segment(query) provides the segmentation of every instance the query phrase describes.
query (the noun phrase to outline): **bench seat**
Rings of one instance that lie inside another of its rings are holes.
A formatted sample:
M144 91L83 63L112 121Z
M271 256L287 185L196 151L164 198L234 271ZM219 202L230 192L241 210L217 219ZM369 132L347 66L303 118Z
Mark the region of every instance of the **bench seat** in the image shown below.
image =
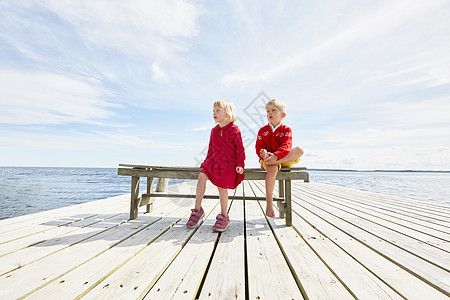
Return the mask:
M118 170L118 175L131 177L131 192L130 219L136 219L138 215L138 208L145 205L147 206L147 212L151 212L154 199L158 197L183 198L195 198L194 194L185 194L167 193L166 188L160 188L155 192L153 186L153 178L166 179L170 178L175 179L197 179L201 168L195 167L170 167L124 164L120 164ZM292 222L291 201L291 180L302 180L309 183L309 175L305 167L297 167L295 168L283 168L277 173L277 178L279 185L279 196L273 198L277 203L280 210L280 217L286 217L286 225L291 226ZM244 170L245 180L265 180L266 171L259 168L248 168ZM234 196L229 196L229 199L236 200L253 200L264 201L266 197L250 197L243 195L236 195ZM147 192L139 196L139 183L141 177L147 177ZM204 195L204 199L218 199L219 195Z

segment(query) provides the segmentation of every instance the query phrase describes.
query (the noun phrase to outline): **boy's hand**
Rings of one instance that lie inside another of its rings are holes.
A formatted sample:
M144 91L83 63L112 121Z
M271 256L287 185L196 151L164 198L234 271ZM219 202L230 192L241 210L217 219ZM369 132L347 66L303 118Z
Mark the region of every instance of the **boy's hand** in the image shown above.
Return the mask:
M272 153L268 153L268 158L264 160L265 164L267 165L271 165L276 164L276 163L278 160L278 156Z
M236 172L239 174L243 174L244 170L242 167L236 167Z

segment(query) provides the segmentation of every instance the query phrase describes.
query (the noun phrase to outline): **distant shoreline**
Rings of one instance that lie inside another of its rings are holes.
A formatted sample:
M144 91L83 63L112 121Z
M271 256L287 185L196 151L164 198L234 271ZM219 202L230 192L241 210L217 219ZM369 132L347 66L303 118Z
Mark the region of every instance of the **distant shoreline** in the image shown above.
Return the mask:
M363 170L343 169L319 169L309 168L306 170L311 171L333 171L352 172L384 172L409 173L450 173L450 171L444 170Z
M381 172L404 173L450 173L450 170L385 170L381 169L371 170L366 170L344 169L338 169L318 168L307 168L307 171L320 171L343 172ZM43 168L74 169L117 169L114 167L53 167L19 166L0 166L0 168Z

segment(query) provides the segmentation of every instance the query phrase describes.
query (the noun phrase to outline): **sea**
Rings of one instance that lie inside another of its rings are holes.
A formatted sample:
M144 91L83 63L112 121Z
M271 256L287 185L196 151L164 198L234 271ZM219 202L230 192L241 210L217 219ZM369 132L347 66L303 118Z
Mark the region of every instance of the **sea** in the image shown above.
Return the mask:
M4 219L82 203L130 193L130 177L118 176L116 168L85 168L29 167L0 167L0 219ZM308 170L310 177L310 181L347 187L359 190L368 191L439 204L450 205L450 172L385 171L320 170ZM180 180L170 180L169 184L183 182ZM145 189L146 180L142 180L141 189Z

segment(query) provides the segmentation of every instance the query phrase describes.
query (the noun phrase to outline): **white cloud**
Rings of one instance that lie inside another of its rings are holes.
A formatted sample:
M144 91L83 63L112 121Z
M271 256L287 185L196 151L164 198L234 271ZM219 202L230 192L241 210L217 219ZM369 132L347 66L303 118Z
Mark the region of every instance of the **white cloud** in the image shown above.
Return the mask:
M253 113L264 112L263 103L246 115L246 108L260 91L287 102L288 109L286 121L307 151L303 161L310 167L382 168L387 163L402 162L406 169L415 166L419 156L435 166L434 154L443 161L441 169L448 167L450 126L448 122L450 70L448 1L356 1L352 0L296 3L291 1L264 2L224 1L203 2L174 0L76 1L63 0L23 1L0 1L0 106L1 127L16 129L18 138L5 129L2 141L17 149L43 147L40 152L77 149L79 145L92 144L92 158L110 148L117 152L144 160L152 157L182 164L207 143L208 132L213 125L209 112L213 99L224 98L235 101L243 138L253 139L252 133L260 127ZM102 132L118 120L125 120L130 130ZM249 143L248 165L258 166L253 144ZM39 124L40 133L34 126L8 126L3 123L20 125ZM431 149L418 151L417 145L429 144ZM194 129L182 131L183 124L188 124ZM188 141L180 137L196 136ZM139 158L133 152L142 150ZM79 130L89 134L83 137Z
M260 49L253 49L256 53L253 58L235 71L223 76L221 82L226 86L256 82L265 82L297 72L304 74L309 70L325 65L329 69L338 66L354 72L361 72L365 69L373 71L373 63L379 60L378 69L391 60L402 60L406 57L412 57L410 64L422 63L431 59L433 71L429 72L429 76L435 76L431 80L435 83L448 83L448 71L443 74L442 60L448 61L447 54L448 40L435 38L445 33L443 28L450 26L450 22L447 15L438 12L448 10L448 1L386 1L377 3L378 7L360 7L356 4L353 9L343 2L341 7L335 7L339 12L344 6L346 10L345 19L335 21L336 13L333 9L318 11L316 23L310 24L301 23L305 16L301 15L301 10L296 10L299 14L297 23L287 28L277 28L278 35L273 35L270 44ZM314 26L311 30L323 30L307 40L291 37L297 29L305 32L305 28L299 28L299 24ZM258 34L264 35L274 30L265 23ZM332 21L337 22L335 28L320 27L317 20L332 26ZM278 22L282 23L285 15L281 15ZM366 59L361 66L361 58ZM323 74L328 77L334 73Z
M111 1L105 0L92 1L46 0L41 2L23 1L3 1L0 5L0 37L6 45L27 59L27 63L39 68L59 69L100 79L128 89L127 95L144 85L148 88L149 84L169 83L173 81L181 81L190 77L183 74L186 70L184 66L186 62L184 56L190 48L191 39L197 35L199 31L197 20L205 12L196 2L188 0L154 0L150 1L140 0Z
M153 75L152 77L155 81L159 82L163 82L167 80L168 78L168 76L157 64L153 63L151 67L152 73L153 71Z
M42 130L42 128L36 128L25 131L21 131L10 129L0 129L0 142L2 148L17 147L38 151L42 150L73 151L95 151L108 152L122 151L123 152L133 152L129 149L149 150L154 149L161 150L159 149L171 150L178 149L179 145L175 142L165 142L155 139L144 138L139 136L115 131L95 131L87 133L74 130L63 132Z
M211 130L213 126L210 126L206 127L199 127L191 129L185 129L185 131L191 132L198 131L202 131Z
M448 138L450 135L450 126L446 128L434 128L430 130L429 128L416 128L412 129L386 128L361 129L355 128L352 130L346 129L341 131L330 129L322 131L322 137L319 141L319 143L331 143L337 147L385 147L388 145L406 145L411 146L416 145L431 144L443 146L448 144Z
M112 48L129 55L141 55L145 57L164 56L177 50L181 50L185 47L182 42L173 39L180 38L190 38L198 33L196 22L202 10L190 1L174 0L157 0L147 1L143 0L115 1L100 0L92 1L48 0L46 6L74 26L76 31L87 40L98 46Z
M447 149L442 151L442 147L430 146L420 144L413 146L381 147L364 148L346 147L330 149L305 149L305 155L300 162L308 168L353 169L362 170L385 169L397 170L401 169L432 170L446 170L450 169L450 151Z
M4 70L0 72L0 81L2 84L0 87L0 102L1 106L0 115L0 123L25 125L30 124L48 124L81 123L101 124L102 120L116 116L111 107L118 107L101 99L107 94L101 90L95 81L90 84L60 75L42 72L33 73L33 72L26 73L15 71Z
M450 128L450 120L449 116L450 112L450 96L446 96L433 99L414 102L395 101L374 104L370 107L377 110L382 119L380 123L384 126L401 126L404 128L430 128L430 126L441 126L445 125Z

